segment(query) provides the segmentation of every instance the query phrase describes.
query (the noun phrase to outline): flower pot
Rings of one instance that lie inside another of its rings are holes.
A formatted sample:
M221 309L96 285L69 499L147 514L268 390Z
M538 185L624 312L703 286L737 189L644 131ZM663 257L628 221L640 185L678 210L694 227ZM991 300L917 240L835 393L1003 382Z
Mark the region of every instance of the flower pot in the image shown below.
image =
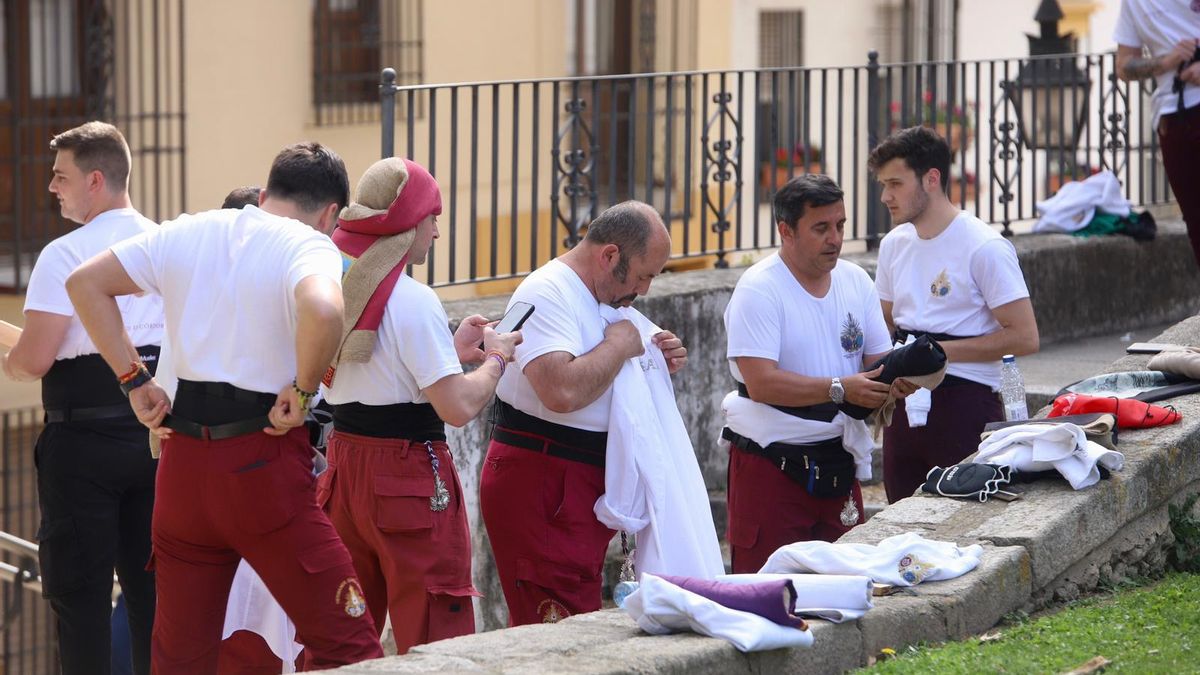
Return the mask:
M760 188L765 191L776 190L784 185L793 177L807 173L814 174L823 173L823 167L821 162L811 162L806 166L797 163L790 171L787 166L763 165L760 172Z

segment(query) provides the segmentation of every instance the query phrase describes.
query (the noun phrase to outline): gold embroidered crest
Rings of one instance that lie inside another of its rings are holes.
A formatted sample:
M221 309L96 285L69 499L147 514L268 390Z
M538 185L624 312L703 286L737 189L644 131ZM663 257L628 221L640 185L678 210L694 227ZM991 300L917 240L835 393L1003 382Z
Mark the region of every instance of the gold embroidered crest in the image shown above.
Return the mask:
M944 297L949 294L951 290L951 285L946 271L944 268L937 276L932 283L930 287L931 294L935 297Z
M342 605L346 615L356 618L363 616L366 612L367 606L357 579L350 577L344 580L339 584L334 601Z
M542 618L542 623L556 623L570 616L570 613L563 605L552 599L548 599L541 602L538 606L537 612Z

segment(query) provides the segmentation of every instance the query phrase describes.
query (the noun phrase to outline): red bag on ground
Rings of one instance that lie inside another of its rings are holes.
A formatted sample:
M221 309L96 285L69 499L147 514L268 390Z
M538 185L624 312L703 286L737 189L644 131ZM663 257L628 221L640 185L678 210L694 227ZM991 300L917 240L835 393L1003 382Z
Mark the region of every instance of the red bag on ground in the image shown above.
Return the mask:
M1181 415L1173 408L1154 405L1130 398L1104 397L1073 393L1068 393L1055 399L1048 417L1059 417L1072 414L1093 413L1111 413L1116 416L1118 428L1127 429L1154 427L1176 423L1181 419Z

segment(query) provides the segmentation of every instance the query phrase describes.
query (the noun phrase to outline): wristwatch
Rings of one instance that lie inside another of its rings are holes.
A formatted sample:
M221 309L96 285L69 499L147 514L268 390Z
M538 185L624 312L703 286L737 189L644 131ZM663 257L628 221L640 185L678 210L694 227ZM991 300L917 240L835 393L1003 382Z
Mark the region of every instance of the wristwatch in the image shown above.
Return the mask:
M844 402L845 391L839 377L833 377L831 383L829 391L829 396L834 404L840 405Z

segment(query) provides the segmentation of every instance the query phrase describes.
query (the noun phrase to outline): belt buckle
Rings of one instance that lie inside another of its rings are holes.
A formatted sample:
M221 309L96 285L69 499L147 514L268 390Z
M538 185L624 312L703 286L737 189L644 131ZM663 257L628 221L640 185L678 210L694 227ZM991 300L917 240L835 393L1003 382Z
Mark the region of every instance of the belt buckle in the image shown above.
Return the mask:
M208 442L212 441L210 427L205 425L200 425L200 436L201 440Z

